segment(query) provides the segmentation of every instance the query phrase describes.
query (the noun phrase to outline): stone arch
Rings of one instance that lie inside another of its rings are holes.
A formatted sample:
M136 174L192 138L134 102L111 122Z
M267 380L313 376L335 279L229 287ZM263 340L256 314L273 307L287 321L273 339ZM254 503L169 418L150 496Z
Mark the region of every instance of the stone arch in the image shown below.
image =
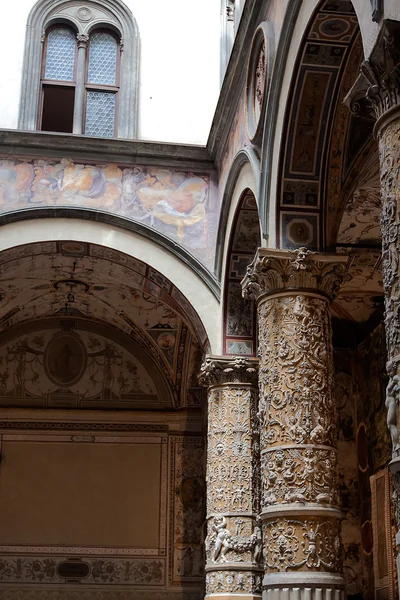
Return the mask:
M258 156L253 148L242 148L236 155L232 162L224 190L223 191L217 239L217 248L215 262L215 272L218 279L222 279L224 259L226 252L226 247L229 236L228 232L230 228L236 206L240 199L242 192L248 188L252 192L258 204L258 195L260 164Z
M38 0L29 14L26 28L25 49L22 75L20 109L18 127L24 130L36 130L40 88L40 75L42 55L43 32L50 24L58 22L67 22L71 24L78 34L86 34L94 27L104 25L113 29L120 35L123 42L123 50L121 58L120 77L121 85L118 121L118 137L131 139L136 137L139 69L139 29L131 12L121 0L87 0L81 8L69 0ZM78 13L83 9L87 11L84 16Z
M379 31L379 25L372 20L372 4L358 0L343 2L313 2L305 3L295 0L287 8L280 35L271 81L264 122L264 141L261 155L260 206L260 214L263 230L267 234L271 246L280 246L280 225L276 226L274 218L275 210L280 204L280 181L282 174L281 161L287 147L287 120L289 116L287 111L293 97L293 88L300 73L302 56L307 42L307 36L325 5L333 8L332 15L340 13L344 5L354 16L361 32L359 40L362 53L366 56L371 52ZM347 47L342 64L348 63L351 41L344 43ZM335 88L336 92L344 80L336 81ZM321 235L321 247L324 240Z
M291 248L302 246L322 250L329 245L330 216L336 211L334 205L340 195L345 160L344 149L349 113L343 101L355 78L363 57L363 48L357 15L351 2L342 3L338 1L333 3L321 2L313 13L305 31L303 39L297 54L297 62L291 77L282 138L286 142L281 146L276 199L276 238L278 247Z
M111 252L122 253L147 264L169 280L182 297L179 301L184 309L192 314L199 328L203 331L204 349L217 354L220 350L220 327L218 323L219 311L219 301L210 289L190 267L179 260L171 252L166 252L162 246L133 232L127 232L117 227L96 222L86 222L81 219L74 218L40 219L25 221L22 229L20 222L10 223L2 226L2 232L0 244L0 252L13 248L17 239L19 244L25 244L53 242L68 240L87 243L109 248Z
M261 244L260 227L257 203L253 192L247 188L242 193L236 208L229 236L225 265L223 304L223 353L230 355L248 355L252 356L256 354L256 314L253 301L244 299L242 295L241 281L245 275L247 267L252 261L258 248Z

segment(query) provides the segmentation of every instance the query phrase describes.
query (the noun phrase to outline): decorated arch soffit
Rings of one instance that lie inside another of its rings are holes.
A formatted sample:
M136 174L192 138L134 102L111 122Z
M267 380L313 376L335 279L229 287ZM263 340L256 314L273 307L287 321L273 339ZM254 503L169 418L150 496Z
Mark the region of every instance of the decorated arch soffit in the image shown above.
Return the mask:
M163 275L143 262L109 248L93 244L66 241L34 243L11 248L0 253L0 403L23 404L22 398L36 398L31 403L43 406L51 405L101 408L168 408L200 405L201 396L196 377L203 352L208 348L207 335L199 317L184 295ZM66 374L63 366L69 355L82 357ZM90 394L82 392L82 386L91 389ZM40 369L45 377L38 377Z
M363 58L363 46L356 14L351 0L333 0L320 3L307 28L299 54L292 81L285 120L278 192L277 245L285 249L305 246L313 250L334 251L350 254L349 269L339 295L332 306L333 317L364 324L382 307L382 288L379 223L380 208L378 162L375 143L372 139L372 120L356 118L349 110L344 101L356 78Z
M285 120L278 192L277 238L279 247L290 248L305 246L311 249L326 249L327 229L332 227L332 215L341 210L335 206L340 196L344 155L344 147L349 111L342 103L346 94L355 80L362 57L362 43L356 15L351 0L329 0L321 3L312 18L305 34L292 81Z

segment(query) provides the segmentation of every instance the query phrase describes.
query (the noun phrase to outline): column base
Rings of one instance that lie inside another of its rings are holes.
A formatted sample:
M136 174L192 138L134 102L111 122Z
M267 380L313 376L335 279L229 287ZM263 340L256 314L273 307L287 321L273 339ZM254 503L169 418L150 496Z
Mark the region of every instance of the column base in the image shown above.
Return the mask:
M262 600L345 600L346 596L344 589L344 578L339 574L334 574L314 572L315 573L280 573L268 574L264 576L263 587Z
M262 595L250 594L231 593L227 592L228 593L222 593L210 594L205 596L205 600L262 600Z

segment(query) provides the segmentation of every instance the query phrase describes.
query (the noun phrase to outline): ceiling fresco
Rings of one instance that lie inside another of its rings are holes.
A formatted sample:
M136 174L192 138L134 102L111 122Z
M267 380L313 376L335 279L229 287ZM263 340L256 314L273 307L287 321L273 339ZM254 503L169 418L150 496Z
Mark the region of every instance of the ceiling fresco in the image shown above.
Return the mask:
M381 207L380 189L379 158L377 152L377 147L374 145L372 153L366 159L362 161L357 172L353 173L353 189L350 193L341 218L337 239L337 243L358 244L373 244L377 246L381 245L380 217Z
M168 406L169 398L156 371L143 353L140 359L122 343L126 340L116 340L104 335L102 327L90 327L88 331L84 320L52 318L33 323L31 327L17 328L21 333L12 330L16 338L4 334L0 348L0 405L70 408L127 408L145 409L160 408L164 405ZM143 361L150 365L151 374Z
M278 245L282 248L292 248L302 246L322 250L330 244L329 232L340 217L341 180L344 161L346 134L350 113L343 101L356 77L363 53L357 18L352 3L341 0L334 0L321 3L311 22L300 51L292 82L292 88L285 121L287 125L283 135L285 142L282 153L280 188L278 192L279 206L279 218L277 224Z
M340 289L339 295L332 304L332 315L342 319L357 322L365 322L373 315L377 308L382 307L383 292L383 288L381 264L381 252L377 250L350 250L342 249L340 253L349 254L349 267L348 272Z
M197 314L187 300L167 278L144 263L114 250L91 244L64 241L31 244L13 248L0 253L0 329L2 339L25 324L49 317L65 320L84 319L89 323L105 324L135 342L140 360L141 352L159 370L170 390L176 406L199 403L201 394L196 381L197 369L208 340L205 331ZM85 355L90 356L86 338Z

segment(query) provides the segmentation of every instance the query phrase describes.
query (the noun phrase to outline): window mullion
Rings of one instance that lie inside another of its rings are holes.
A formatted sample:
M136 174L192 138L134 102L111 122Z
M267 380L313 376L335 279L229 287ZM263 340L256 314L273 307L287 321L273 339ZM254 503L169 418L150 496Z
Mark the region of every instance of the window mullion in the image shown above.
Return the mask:
M84 99L85 95L85 82L86 60L86 53L89 40L89 36L84 34L77 34L78 52L76 77L75 102L74 107L73 130L73 134L83 134L83 129Z

